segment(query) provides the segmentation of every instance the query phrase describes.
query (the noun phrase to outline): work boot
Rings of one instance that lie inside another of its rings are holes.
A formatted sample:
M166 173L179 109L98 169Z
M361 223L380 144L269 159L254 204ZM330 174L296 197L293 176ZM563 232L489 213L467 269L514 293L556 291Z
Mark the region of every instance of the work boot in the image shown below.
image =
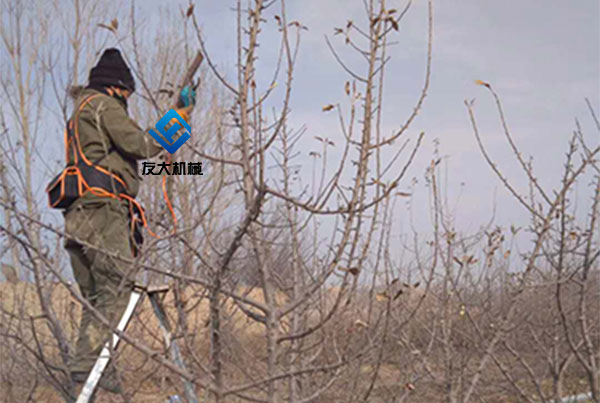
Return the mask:
M116 373L115 368L111 366L105 370L98 383L98 387L111 393L118 394L122 394L123 390ZM71 378L74 383L84 384L89 376L89 372L77 371L71 373Z

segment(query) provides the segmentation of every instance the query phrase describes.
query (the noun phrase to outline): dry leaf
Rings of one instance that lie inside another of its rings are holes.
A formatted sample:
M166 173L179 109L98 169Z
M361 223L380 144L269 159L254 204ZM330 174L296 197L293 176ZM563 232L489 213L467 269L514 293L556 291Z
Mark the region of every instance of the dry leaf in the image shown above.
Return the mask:
M380 181L374 178L371 178L372 180L371 184L375 184L380 186L384 188L386 187L386 185Z
M333 104L329 104L327 105L326 105L322 107L322 111L324 111L324 112L332 110L335 106Z
M404 291L401 288L395 295L393 298L393 300L396 300L399 296L403 294Z
M186 13L186 18L188 18L193 14L194 4L190 4L190 5L187 10Z
M453 242L456 236L456 233L452 231L451 231L447 233L447 243L450 244Z
M391 17L387 20L389 20L392 25L392 26L395 31L399 31L399 27L398 22L393 18Z
M411 391L415 389L415 386L411 383L406 383L405 385L405 389Z
M102 23L98 23L97 26L99 26L99 27L107 29L114 32L114 29L110 26Z
M363 321L359 319L354 322L355 327L356 326L359 327L363 327L368 328L368 324Z
M350 83L347 81L345 84L345 91L347 95L350 95Z
M504 257L505 259L509 257L511 252L512 251L508 250L504 253Z
M118 28L119 23L118 22L117 18L114 18L108 25L106 24L100 23L96 25L98 26L107 29L115 33Z
M481 85L486 87L489 88L490 88L490 84L481 80L475 80L475 84L477 85Z
M378 302L382 302L388 299L389 297L386 292L376 293L376 299Z
M347 272L355 276L359 274L359 269L356 267L347 268L345 267L338 267L338 269L342 271Z
M413 287L416 288L418 288L420 284L420 282L416 282Z
M456 257L453 258L455 262L459 264L460 268L461 267L463 266L463 262L461 260Z
M397 192L396 194L397 196L406 197L410 197L411 195L411 193L403 192Z

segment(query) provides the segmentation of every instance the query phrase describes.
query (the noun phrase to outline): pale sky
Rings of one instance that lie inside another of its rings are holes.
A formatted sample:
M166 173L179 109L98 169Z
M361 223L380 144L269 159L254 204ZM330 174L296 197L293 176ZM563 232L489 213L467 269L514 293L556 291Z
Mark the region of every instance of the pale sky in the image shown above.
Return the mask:
M477 148L463 100L475 98L480 128L484 141L504 172L516 180L520 190L526 191L525 181L505 143L493 101L485 89L474 84L476 78L490 82L502 97L504 110L515 140L526 156L533 155L536 169L542 183L547 186L556 185L561 171L568 138L573 131L575 118L579 118L591 144L596 145L598 141L585 101L586 96L597 111L600 106L600 57L599 2L595 0L562 1L522 0L487 1L477 0L434 0L434 37L432 82L422 111L407 135L415 137L421 130L426 132L425 146L407 178L417 177L421 184L415 193L414 205L428 202L423 183L424 169L431 159L434 139L439 139L441 155L446 156L450 200L454 202L464 183L456 212L459 225L473 229L489 219L496 201L498 221L504 224L521 221L526 217L522 209L513 202L485 163ZM344 98L343 86L347 76L335 62L323 39L326 34L343 50L343 37L332 37L333 27L343 27L349 19L364 25L363 1L337 0L288 1L287 20L298 20L309 28L303 34L295 80L291 121L297 128L306 123L308 130L304 140L318 150L314 135L327 136L341 144L337 115L320 112L323 104L340 102ZM417 0L406 15L395 38L399 43L388 51L393 59L387 73L386 105L384 122L389 131L399 126L411 111L423 83L426 45L427 9L425 1ZM223 70L233 72L235 60L233 13L226 2L204 1L196 5L209 49ZM262 55L268 55L277 47L267 42L261 44ZM388 2L388 8L402 8L405 2ZM414 212L427 221L426 211Z
M514 138L526 157L532 155L541 183L548 186L557 184L568 139L574 128L574 118L579 118L591 145L598 145L599 136L594 127L584 99L588 97L597 112L600 107L600 30L599 2L595 0L564 1L560 0L435 0L434 5L434 35L431 85L422 110L405 136L414 140L420 131L426 132L424 146L401 186L401 190L408 190L413 176L419 181L412 200L416 228L425 232L429 228L428 198L423 179L425 168L431 160L436 138L448 177L449 200L455 211L459 228L475 229L490 219L495 202L497 220L499 224L524 223L526 216L491 172L477 148L463 101L474 97L482 136L490 152L506 175L516 179L519 191L527 191L526 182L505 142L493 101L486 90L473 82L478 79L490 82L502 97L505 113ZM327 46L323 35L327 34L351 65L364 69L345 49L342 36L332 36L334 27L343 27L349 19L365 27L363 0L288 0L287 20L299 20L309 31L303 31L292 96L290 124L297 129L306 124L307 130L302 146L304 167L302 173L306 183L310 181L311 171L308 152L320 148L314 136L328 137L338 144L343 143L337 115L320 111L323 105L343 101L346 73L337 65ZM400 126L411 111L423 85L427 34L427 2L415 0L393 37L397 42L387 53L393 58L387 72L383 128L387 135ZM202 28L209 52L221 71L234 82L236 57L234 1L196 1L195 11ZM187 9L187 1L164 2L153 0L136 2L140 39L150 46L150 36L174 21L160 22L165 10ZM263 29L258 68L266 73L259 75L258 85L264 88L271 76L272 59L278 48L274 11L270 11ZM406 204L401 202L396 213L398 232L407 230L408 218ZM127 21L130 2L123 1L124 6L115 9L121 21ZM406 3L402 1L387 1L388 8L402 9ZM578 193L585 196L585 188Z

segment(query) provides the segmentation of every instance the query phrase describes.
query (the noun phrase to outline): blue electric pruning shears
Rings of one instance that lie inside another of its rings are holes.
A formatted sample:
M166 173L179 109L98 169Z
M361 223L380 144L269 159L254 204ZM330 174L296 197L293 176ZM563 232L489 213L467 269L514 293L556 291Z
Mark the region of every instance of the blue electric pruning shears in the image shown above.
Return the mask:
M193 85L187 85L183 87L179 95L178 105L182 107L187 107L195 103L196 99L196 89L198 85L191 86Z

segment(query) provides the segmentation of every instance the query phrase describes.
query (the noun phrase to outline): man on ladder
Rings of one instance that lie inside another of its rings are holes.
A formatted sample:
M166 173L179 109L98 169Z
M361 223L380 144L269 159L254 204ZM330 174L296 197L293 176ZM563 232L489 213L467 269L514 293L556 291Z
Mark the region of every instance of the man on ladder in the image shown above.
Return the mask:
M110 176L112 186L95 191L88 191L74 201L64 212L66 239L65 247L69 254L74 275L83 296L93 308L109 320L111 326L116 328L127 307L134 284L134 274L125 262L114 255L130 261L136 256L140 241L139 236L134 237L134 215L132 205L139 189L139 181L137 161L155 156L164 149L128 116L127 100L135 90L135 82L130 70L117 49L107 49L89 75L89 83L76 100L75 109L68 124L71 136L67 137L68 159L77 159L77 155L91 163L98 172ZM111 329L103 324L84 306L72 364L69 369L72 381L78 384L85 383L100 353L111 335ZM122 393L122 387L118 379L114 365L109 364L97 386L113 393ZM194 106L193 97L190 106L175 110L189 123L188 111ZM69 153L69 144L74 151ZM121 193L129 197L120 197Z

